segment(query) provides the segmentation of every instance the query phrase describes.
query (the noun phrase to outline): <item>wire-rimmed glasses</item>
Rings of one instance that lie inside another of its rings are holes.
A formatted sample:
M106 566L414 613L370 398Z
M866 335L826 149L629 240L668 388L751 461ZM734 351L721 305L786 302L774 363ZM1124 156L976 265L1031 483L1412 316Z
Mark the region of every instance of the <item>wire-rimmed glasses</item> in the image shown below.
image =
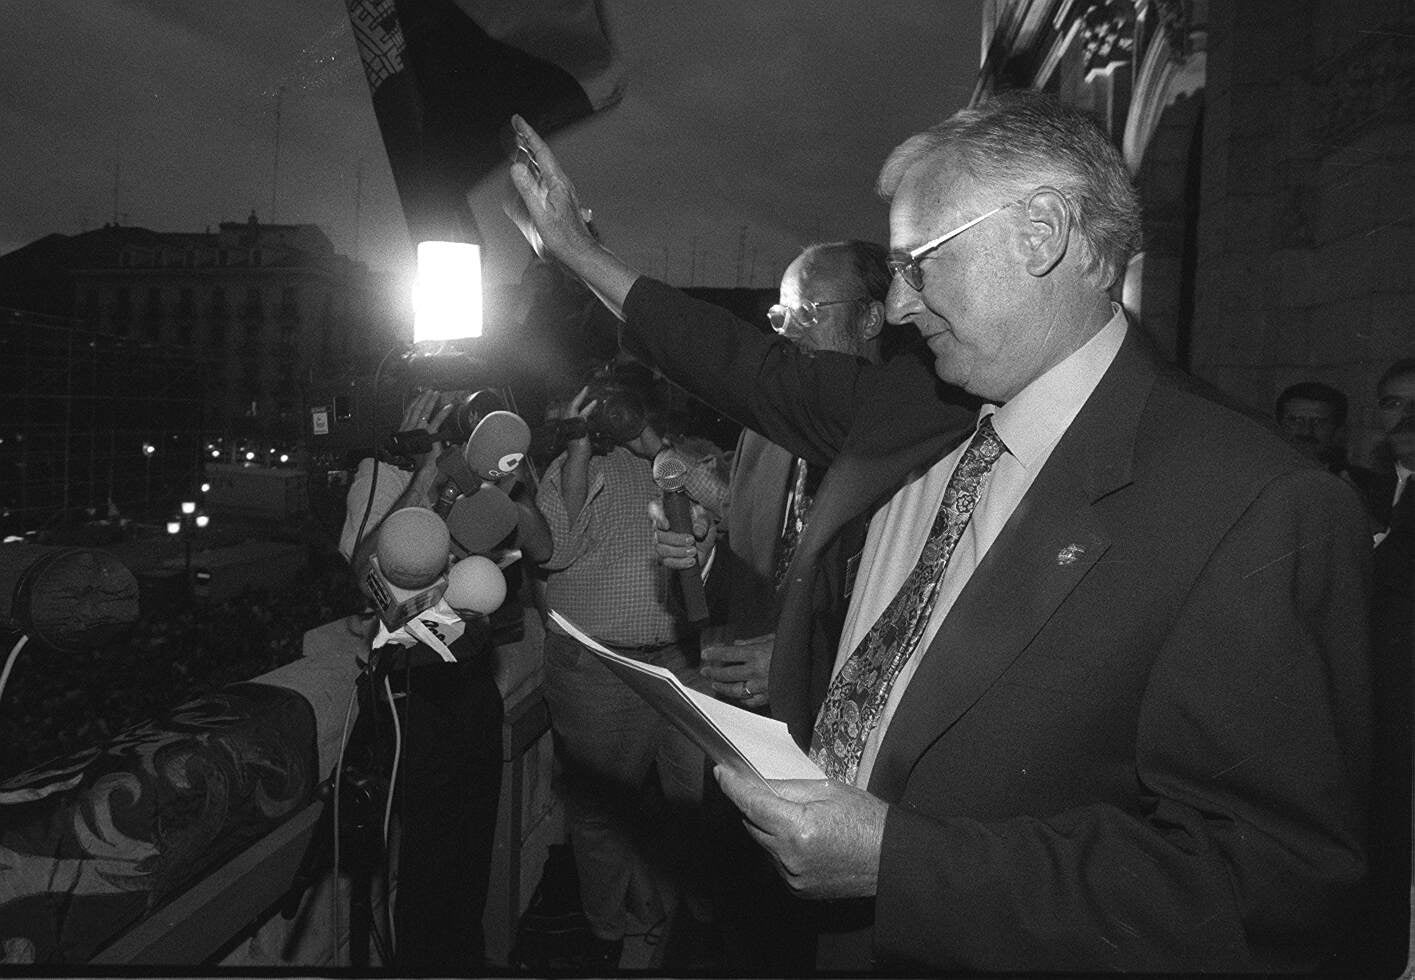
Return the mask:
M773 329L778 332L783 331L789 318L802 327L815 326L819 321L819 311L822 307L860 302L860 296L845 299L818 301L806 300L795 306L775 304L768 309L767 318Z
M941 246L991 216L1016 204L1022 203L1024 198L1002 204L927 242L911 250L894 250L889 253L887 264L892 276L901 277L914 291L921 291L923 287L923 273L919 261Z

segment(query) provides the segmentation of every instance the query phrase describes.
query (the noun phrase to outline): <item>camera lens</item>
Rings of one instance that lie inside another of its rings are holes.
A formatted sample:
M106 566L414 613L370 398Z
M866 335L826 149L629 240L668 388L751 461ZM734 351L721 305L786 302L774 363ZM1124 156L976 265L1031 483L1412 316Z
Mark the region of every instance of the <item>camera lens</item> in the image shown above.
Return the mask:
M444 404L452 403L453 408L437 431L437 439L446 442L466 442L482 418L491 412L505 409L504 401L494 392L488 389L473 392L452 393Z

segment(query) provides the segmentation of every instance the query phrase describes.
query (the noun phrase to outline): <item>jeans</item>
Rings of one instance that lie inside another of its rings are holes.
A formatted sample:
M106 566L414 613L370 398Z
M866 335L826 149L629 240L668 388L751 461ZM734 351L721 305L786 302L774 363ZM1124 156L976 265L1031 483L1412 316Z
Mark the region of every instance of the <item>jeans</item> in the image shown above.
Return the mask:
M615 676L593 654L571 638L549 631L545 637L546 696L561 763L561 786L586 918L596 937L613 940L623 938L626 926L626 900L635 871L662 871L699 919L705 893L701 809L705 763L704 753ZM686 686L704 687L697 671L696 645L673 644L635 658L669 668ZM649 776L656 770L658 787L654 787Z

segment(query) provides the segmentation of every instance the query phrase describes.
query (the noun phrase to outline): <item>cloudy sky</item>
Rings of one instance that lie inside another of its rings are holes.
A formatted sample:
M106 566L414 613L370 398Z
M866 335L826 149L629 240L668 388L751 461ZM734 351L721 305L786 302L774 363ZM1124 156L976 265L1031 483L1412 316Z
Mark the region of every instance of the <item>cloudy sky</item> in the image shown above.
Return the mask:
M413 256L342 0L6 0L0 92L0 254L51 232L75 233L113 220L163 231L194 231L256 213L261 220L319 223L340 250L387 271L410 274ZM977 68L980 0L759 0L703 3L699 0L605 0L606 30L622 60L624 100L594 119L552 139L610 247L641 268L681 284L770 286L802 243L818 238L886 237L885 210L871 189L880 160L897 141L967 102ZM496 208L503 183L495 176L475 192L487 240L488 282L515 281L529 254Z

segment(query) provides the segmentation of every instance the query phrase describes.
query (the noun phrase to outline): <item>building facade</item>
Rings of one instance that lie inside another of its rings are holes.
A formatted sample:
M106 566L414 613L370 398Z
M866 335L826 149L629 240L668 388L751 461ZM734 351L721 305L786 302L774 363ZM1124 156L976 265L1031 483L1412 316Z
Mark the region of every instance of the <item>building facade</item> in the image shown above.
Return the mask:
M1124 280L1123 301L1173 359L1261 413L1271 413L1277 393L1297 380L1317 379L1339 387L1351 397L1350 439L1353 458L1365 460L1376 438L1374 381L1390 360L1415 354L1415 263L1411 259L1415 235L1415 107L1415 3L1406 0L1012 0L989 0L983 11L981 68L975 99L1003 87L1035 87L1093 111L1108 127L1137 182L1145 209L1143 247Z
M0 403L1 460L14 455L9 495L33 519L36 507L157 507L170 482L190 483L198 459L242 459L253 449L263 464L272 451L294 457L307 431L309 391L331 378L368 375L386 350L407 344L411 321L405 291L338 253L318 226L303 224L261 224L253 213L247 221L222 223L216 231L168 233L113 225L73 236L53 234L0 257L0 339L12 354ZM132 475L140 453L142 481ZM55 428L58 418L72 421L62 432ZM109 408L88 411L100 401Z

